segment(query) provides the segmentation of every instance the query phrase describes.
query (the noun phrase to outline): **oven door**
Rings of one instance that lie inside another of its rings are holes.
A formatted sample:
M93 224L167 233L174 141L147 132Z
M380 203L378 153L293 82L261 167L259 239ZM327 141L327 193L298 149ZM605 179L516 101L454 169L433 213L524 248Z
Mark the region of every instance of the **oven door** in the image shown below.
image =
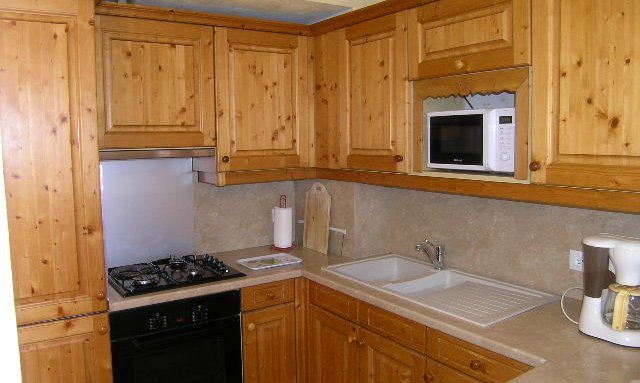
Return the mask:
M241 338L240 316L235 316L187 328L183 328L121 340L112 341L112 355L114 383L231 383L242 383Z

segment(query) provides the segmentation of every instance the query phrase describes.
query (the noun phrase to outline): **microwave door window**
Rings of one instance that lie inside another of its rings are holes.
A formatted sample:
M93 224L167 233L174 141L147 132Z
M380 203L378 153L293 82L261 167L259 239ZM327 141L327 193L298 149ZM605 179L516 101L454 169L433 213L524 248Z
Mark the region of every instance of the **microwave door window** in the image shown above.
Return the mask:
M483 114L469 114L466 115L433 116L430 120L430 162L444 164L467 165L483 165Z

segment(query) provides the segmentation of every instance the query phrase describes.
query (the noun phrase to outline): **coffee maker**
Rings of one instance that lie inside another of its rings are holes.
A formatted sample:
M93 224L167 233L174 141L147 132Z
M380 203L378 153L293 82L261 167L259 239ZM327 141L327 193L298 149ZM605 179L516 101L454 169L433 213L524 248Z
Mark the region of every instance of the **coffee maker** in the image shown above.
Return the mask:
M625 237L608 234L601 234L583 238L584 264L584 295L579 323L579 329L582 333L618 344L631 347L640 347L640 238ZM614 272L610 272L610 260Z

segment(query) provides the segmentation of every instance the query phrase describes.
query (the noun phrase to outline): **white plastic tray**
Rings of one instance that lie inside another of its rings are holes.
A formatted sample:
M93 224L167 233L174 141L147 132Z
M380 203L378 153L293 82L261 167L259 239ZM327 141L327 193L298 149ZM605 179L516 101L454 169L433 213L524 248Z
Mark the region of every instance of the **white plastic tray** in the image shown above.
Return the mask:
M283 266L300 263L302 262L302 259L296 257L289 254L283 253L277 253L268 255L249 258L241 259L236 262L243 266L252 270L259 270Z

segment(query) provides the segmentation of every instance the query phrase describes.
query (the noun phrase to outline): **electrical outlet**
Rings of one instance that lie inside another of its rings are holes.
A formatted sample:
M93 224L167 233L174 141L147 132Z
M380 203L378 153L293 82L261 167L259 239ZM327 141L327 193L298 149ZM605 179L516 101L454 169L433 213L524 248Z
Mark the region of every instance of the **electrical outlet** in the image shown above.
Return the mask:
M582 251L581 251L570 249L569 266L570 269L582 272L584 268L583 253Z

